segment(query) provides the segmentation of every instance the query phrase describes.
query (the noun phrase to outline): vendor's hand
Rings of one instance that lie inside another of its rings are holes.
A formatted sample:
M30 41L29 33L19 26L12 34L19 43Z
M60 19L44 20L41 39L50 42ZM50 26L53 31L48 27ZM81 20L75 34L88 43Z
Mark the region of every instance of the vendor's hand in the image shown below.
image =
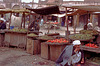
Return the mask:
M84 62L84 58L82 58L81 64L85 63Z

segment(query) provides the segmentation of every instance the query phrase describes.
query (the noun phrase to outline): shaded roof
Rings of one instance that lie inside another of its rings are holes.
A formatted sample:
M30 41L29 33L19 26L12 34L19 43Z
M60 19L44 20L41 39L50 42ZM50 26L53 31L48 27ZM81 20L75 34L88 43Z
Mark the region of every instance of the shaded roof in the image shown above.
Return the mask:
M37 9L25 8L28 9L38 14L43 15L55 14L59 14L60 13L59 8L58 6L49 6L51 7L46 7Z
M51 3L55 2L55 0L48 0L47 3Z
M74 8L87 11L97 12L100 11L100 5L68 5L64 4L61 6L65 7Z
M5 13L3 14L7 13L21 13L26 12L24 13L29 13L29 10L23 9L0 9L0 14L1 14Z

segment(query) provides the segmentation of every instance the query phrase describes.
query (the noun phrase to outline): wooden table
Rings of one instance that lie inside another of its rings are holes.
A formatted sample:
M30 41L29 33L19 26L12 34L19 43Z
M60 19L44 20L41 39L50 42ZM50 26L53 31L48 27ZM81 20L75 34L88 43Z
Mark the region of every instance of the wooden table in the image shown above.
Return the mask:
M12 46L23 47L25 49L26 48L27 38L27 32L19 32L9 31L9 30L5 32L5 40L4 40L6 44L7 42L8 46Z

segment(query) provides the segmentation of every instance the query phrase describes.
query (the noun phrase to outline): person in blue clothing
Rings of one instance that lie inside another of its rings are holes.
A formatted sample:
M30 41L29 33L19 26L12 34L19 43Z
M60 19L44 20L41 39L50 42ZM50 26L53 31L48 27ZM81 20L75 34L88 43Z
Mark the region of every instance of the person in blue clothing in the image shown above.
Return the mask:
M6 29L6 23L4 19L2 18L0 18L0 29Z

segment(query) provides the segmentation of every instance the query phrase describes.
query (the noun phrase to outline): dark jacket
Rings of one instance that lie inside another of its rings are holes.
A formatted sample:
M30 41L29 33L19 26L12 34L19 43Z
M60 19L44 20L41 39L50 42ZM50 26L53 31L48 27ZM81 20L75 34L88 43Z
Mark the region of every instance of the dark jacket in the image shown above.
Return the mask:
M6 23L4 22L2 23L0 23L0 29L6 29Z
M39 26L39 22L33 21L34 22L30 23L28 28L30 29L28 30L31 30L33 26L35 32L36 30L39 31L40 27Z

